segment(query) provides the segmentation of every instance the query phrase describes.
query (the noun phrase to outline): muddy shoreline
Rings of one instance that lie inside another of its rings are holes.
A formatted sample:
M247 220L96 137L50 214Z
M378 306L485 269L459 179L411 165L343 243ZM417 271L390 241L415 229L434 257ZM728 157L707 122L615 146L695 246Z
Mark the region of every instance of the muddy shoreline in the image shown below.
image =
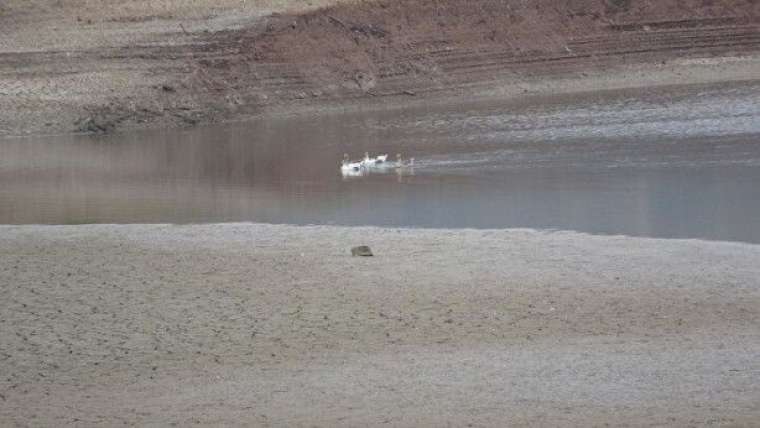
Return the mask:
M142 425L313 426L439 426L443 424L482 426L519 425L601 426L607 423L640 426L752 425L760 416L760 311L760 246L734 243L593 236L575 233L522 230L422 230L234 224L195 226L150 225L0 226L0 288L5 296L0 303L0 400L0 424L97 426L121 423ZM351 258L350 247L368 243L376 257Z
M751 2L686 2L675 6L666 1L644 6L604 6L589 0L564 8L542 0L531 7L507 2L478 2L463 7L460 2L421 0L409 2L343 3L313 10L298 2L253 2L247 7L234 2L198 3L190 8L168 1L163 8L143 6L82 9L71 3L53 7L40 0L29 2L14 0L0 10L0 23L5 33L0 46L0 136L55 134L75 132L109 132L144 128L193 126L274 114L312 114L356 108L394 108L417 104L466 101L483 97L508 99L611 89L756 80L759 74L760 28L758 5ZM312 7L332 4L313 1Z

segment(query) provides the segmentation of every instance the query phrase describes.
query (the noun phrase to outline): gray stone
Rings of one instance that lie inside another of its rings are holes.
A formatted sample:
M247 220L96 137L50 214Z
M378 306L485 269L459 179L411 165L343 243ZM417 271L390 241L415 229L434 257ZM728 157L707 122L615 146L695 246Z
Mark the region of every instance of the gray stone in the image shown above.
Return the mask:
M351 249L352 256L357 257L371 257L374 255L373 254L369 246L359 246Z

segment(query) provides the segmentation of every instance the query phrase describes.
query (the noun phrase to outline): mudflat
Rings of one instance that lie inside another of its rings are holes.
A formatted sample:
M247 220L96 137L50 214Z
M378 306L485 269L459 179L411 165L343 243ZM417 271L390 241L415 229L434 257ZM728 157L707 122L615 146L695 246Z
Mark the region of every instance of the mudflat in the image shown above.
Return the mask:
M0 137L80 132L99 133L145 128L181 127L261 116L348 109L358 106L389 108L492 97L515 98L619 88L642 88L663 85L757 80L760 45L760 4L750 0L573 1L559 4L552 0L521 1L393 0L360 1L234 0L149 0L132 2L81 0L8 0L0 6Z
M760 246L736 243L593 236L576 233L523 230L423 230L230 224L183 226L160 225L0 226L0 426L190 425L261 426L502 426L507 425L596 426L753 426L760 418ZM369 244L375 257L351 257L351 247Z

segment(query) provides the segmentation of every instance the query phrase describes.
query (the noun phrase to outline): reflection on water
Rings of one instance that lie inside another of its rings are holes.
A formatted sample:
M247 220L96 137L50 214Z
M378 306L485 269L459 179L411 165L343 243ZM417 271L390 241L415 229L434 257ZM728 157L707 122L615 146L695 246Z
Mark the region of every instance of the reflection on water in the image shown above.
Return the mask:
M141 133L108 137L73 137L0 140L0 223L164 223L248 221L272 223L494 228L523 227L578 230L595 233L731 240L760 242L760 133L760 117L747 102L709 112L710 120L692 112L680 116L662 106L661 99L650 103L669 114L661 137L652 137L656 125L638 125L595 137L578 138L578 128L588 129L589 117L574 114L578 109L605 110L607 119L596 117L598 127L609 133L611 123L636 116L625 105L633 105L648 118L647 98L621 93L604 100L579 98L549 106L494 104L432 110L267 121L183 131ZM414 168L391 168L353 174L341 174L342 154L367 152L416 156ZM740 132L716 125L717 114L724 114ZM688 139L676 138L666 131L672 127L690 130ZM670 106L680 111L692 100L673 96ZM534 112L538 118L532 129L526 118ZM749 87L740 92L742 97L759 90ZM610 105L617 105L621 112L616 117ZM512 123L518 115L523 120L518 127ZM551 127L547 122L553 117L560 118Z

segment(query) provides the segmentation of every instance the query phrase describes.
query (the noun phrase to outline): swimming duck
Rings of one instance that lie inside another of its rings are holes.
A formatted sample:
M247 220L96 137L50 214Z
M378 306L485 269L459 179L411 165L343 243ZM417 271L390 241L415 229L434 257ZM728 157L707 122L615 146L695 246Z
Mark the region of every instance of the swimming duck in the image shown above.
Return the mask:
M341 165L341 170L344 171L359 171L362 167L363 166L362 162L351 162L349 158L348 154L344 154L344 158Z
M364 158L361 162L362 167L372 167L377 166L383 164L387 161L388 156L387 154L378 156L374 158L370 157L368 152L365 152Z

